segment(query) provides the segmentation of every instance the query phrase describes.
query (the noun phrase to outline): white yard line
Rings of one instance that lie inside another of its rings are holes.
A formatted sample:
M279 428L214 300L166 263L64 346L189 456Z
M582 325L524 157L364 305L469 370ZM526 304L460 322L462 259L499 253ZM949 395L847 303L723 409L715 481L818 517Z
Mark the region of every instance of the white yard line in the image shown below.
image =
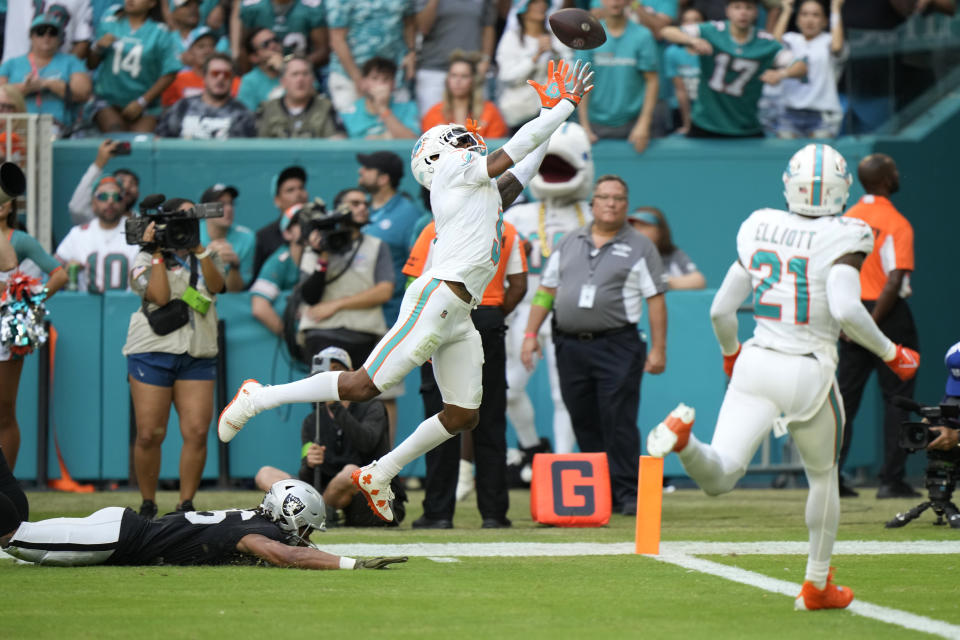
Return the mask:
M579 556L618 555L632 555L635 548L634 543L517 543L346 544L320 545L325 551L339 555L360 556L394 555L425 556L432 559L466 557ZM677 541L661 543L661 552L654 559L794 598L799 593L800 585L696 557L700 555L806 555L808 543L771 541L742 543ZM847 609L851 613L909 629L952 639L960 640L960 626L899 610L876 605L856 599ZM960 541L840 541L835 546L835 555L946 554L960 554Z

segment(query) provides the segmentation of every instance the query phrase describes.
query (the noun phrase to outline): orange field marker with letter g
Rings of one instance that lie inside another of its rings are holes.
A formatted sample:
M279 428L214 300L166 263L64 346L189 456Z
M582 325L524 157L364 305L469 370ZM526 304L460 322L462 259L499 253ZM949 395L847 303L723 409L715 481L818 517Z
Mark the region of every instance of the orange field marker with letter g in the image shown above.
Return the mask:
M641 456L639 468L636 529L636 546L635 553L640 554L658 554L661 534L661 516L663 489L663 459L650 456Z

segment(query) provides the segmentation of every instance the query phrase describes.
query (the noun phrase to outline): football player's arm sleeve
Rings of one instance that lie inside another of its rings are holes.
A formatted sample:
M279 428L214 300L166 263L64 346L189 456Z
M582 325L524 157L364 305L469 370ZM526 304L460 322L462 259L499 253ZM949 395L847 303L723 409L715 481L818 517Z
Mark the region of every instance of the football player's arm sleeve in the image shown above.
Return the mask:
M87 170L82 177L74 191L69 202L68 207L71 217L72 224L82 224L92 220L94 216L91 203L93 195L93 186L102 174L102 171L95 163L91 163Z
M259 534L249 534L242 537L236 545L236 549L242 553L256 556L270 564L281 567L292 567L304 569L325 570L340 569L340 557L309 547L292 547Z
M713 300L710 311L710 317L714 332L724 355L732 355L739 349L737 311L745 299L749 296L752 291L750 275L738 260L730 267Z
M828 273L826 289L829 309L832 316L839 322L844 333L853 340L885 361L893 359L897 355L896 345L882 333L861 302L860 274L856 268L847 264L834 264Z
M512 165L520 162L550 138L553 132L571 116L576 106L569 100L562 100L557 105L550 109L542 109L539 116L523 125L500 150L488 157L487 167L490 177L498 177ZM505 153L508 158L505 164L502 159L501 152Z

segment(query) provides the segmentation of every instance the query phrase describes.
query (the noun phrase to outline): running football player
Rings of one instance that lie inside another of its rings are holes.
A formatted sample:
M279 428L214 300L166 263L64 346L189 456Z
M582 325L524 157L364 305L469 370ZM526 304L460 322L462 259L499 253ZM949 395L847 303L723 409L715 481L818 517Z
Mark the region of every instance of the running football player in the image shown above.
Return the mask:
M691 432L695 411L682 403L647 436L648 453L660 457L676 451L687 473L711 496L731 491L771 429L780 436L788 430L801 454L809 486L805 517L810 540L804 585L794 604L800 610L844 608L854 599L851 589L833 584L830 560L839 522L838 459L845 417L835 377L838 356L836 344L841 328L848 337L882 358L901 379L915 376L920 356L913 350L894 344L880 331L860 301L859 267L873 246L873 230L859 219L837 216L846 204L851 179L844 158L829 145L809 144L793 155L783 176L788 212L771 209L756 210L741 226L737 238L738 260L733 263L711 305L711 320L723 354L725 372L731 377L718 417L711 445L701 442ZM737 308L752 295L756 325L752 338L741 346L737 339Z
M219 439L228 443L252 416L281 404L339 400L366 401L400 382L413 369L432 357L434 373L444 401L444 410L422 422L411 435L385 456L354 472L353 480L366 497L372 510L383 520L393 521L391 480L408 463L458 433L476 427L482 394L481 373L483 357L480 337L469 316L498 267L502 240L503 208L512 203L535 174L545 154L550 135L571 115L583 96L593 88L590 67L549 62L546 86L530 82L540 95L542 113L522 127L502 148L486 156L486 145L473 125L438 125L424 133L414 147L410 164L415 179L430 191L437 233L432 267L407 287L396 324L387 332L361 369L351 372L328 372L284 385L264 386L253 380L245 381L218 420Z

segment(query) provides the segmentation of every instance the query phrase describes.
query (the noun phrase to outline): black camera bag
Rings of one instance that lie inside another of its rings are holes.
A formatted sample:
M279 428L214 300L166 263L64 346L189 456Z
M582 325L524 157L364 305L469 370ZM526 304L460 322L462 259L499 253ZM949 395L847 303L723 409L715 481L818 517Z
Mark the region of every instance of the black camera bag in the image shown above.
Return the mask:
M151 312L147 311L146 300L142 300L142 309L153 332L158 335L163 336L170 334L184 326L190 321L190 306L180 298L171 300L165 305ZM198 281L197 268L197 260L195 254L190 255L190 286L195 289ZM163 268L167 268L164 263Z

